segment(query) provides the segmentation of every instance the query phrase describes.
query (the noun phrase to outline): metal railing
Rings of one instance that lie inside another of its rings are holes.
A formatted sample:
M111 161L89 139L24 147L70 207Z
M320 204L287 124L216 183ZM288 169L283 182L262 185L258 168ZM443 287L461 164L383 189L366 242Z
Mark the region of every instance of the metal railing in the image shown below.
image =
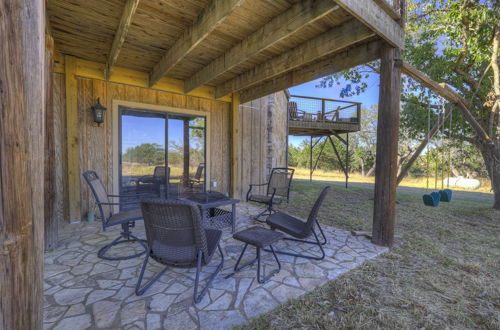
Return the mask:
M357 102L322 98L305 96L291 95L288 104L288 115L290 120L295 121L318 122L325 122L360 123L361 117L361 103Z

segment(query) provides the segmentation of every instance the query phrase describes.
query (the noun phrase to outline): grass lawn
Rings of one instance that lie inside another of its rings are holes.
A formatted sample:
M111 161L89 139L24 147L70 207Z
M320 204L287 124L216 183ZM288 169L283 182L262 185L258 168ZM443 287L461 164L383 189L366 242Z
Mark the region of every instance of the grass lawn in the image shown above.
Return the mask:
M340 171L324 171L317 169L313 175L313 179L328 181L345 181L345 174ZM427 178L423 177L415 178L406 176L400 184L403 187L426 188L427 184ZM451 189L463 191L474 192L492 193L491 188L491 184L488 179L480 178L481 183L481 187L477 189L456 188L456 187ZM370 183L374 183L374 176L369 177L363 176L359 173L349 173L349 182ZM297 168L295 170L294 178L301 179L305 179L309 180L309 169ZM429 188L432 189L435 187L435 179L433 176L429 178ZM441 190L441 181L439 176L437 188Z
M396 234L397 240L395 247L385 255L366 262L361 266L336 280L296 300L291 301L271 312L255 319L244 327L245 329L280 328L284 329L295 328L324 329L339 328L409 328L416 329L475 328L500 329L500 212L492 209L490 202L473 202L465 200L454 200L451 204L443 203L437 208L423 206L420 195L400 193L398 197ZM371 231L372 211L372 190L356 188L346 189L337 185L332 185L333 190L324 203L319 218L324 223L345 229ZM293 191L290 204L280 207L284 211L305 217L324 183L294 182Z

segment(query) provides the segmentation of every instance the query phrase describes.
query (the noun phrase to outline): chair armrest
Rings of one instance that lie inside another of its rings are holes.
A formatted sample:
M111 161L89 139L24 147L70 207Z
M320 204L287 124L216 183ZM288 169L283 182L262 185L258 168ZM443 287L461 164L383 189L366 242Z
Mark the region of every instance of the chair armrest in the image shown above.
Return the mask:
M136 201L134 202L125 202L121 203L115 202L99 202L96 204L101 205L123 205L138 204L139 202L140 201Z
M106 196L116 198L127 197L137 197L137 194L129 195L116 195L110 194Z
M251 184L249 185L249 189L246 195L246 199L247 203L249 201L249 197L252 189L254 186L264 186L268 184L269 183L265 183L261 184Z

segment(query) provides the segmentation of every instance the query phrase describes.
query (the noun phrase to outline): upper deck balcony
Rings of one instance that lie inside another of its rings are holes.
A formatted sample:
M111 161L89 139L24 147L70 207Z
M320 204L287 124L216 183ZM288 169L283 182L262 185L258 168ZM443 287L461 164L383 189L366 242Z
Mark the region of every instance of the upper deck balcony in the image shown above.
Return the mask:
M321 136L346 133L355 132L360 130L361 111L361 103L349 101L320 98L303 96L291 95L288 102L289 134L300 136Z

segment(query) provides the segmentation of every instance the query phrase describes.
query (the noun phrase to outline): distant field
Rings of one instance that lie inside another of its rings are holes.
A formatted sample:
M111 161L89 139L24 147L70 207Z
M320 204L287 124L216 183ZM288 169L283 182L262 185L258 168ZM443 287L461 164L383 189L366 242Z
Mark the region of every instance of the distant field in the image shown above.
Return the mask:
M328 172L320 170L314 171L313 180L338 181L344 181L345 177L344 173L339 171L330 171ZM412 178L406 177L399 186L419 188L426 188L427 182L426 178ZM453 187L453 190L478 192L487 193L492 193L490 181L486 179L480 179L482 186L478 189L470 189ZM349 173L349 182L374 183L374 177L364 177L358 173ZM309 169L297 168L293 177L300 179L309 179ZM434 190L434 177L429 178L429 188ZM439 179L437 189L441 189L441 182Z
M146 165L138 163L125 163L124 161L122 169L122 175L127 176L135 176L152 175L154 172L154 168L158 165ZM170 166L170 177L177 177L183 175L183 168L179 166ZM190 173L193 174L196 172L197 167L190 167Z

